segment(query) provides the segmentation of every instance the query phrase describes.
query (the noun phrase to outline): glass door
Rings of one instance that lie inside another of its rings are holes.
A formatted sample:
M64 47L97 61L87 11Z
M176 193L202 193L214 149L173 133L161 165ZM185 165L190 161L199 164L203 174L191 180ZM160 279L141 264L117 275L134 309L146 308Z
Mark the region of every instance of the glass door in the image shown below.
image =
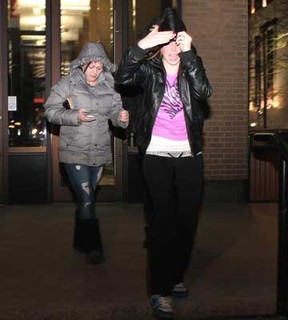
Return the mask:
M143 27L151 18L160 14L165 6L179 6L180 0L150 0L145 2L138 0L40 0L36 1L22 0L0 0L0 42L1 46L0 57L0 69L3 80L0 85L1 104L0 109L0 130L1 134L0 145L0 201L4 203L12 191L13 199L31 201L38 199L42 202L49 201L71 201L72 199L66 179L60 169L58 155L58 136L59 128L50 126L45 120L43 105L52 85L68 72L70 62L78 53L86 41L101 41L105 46L111 60L115 63L119 62L125 49L136 41ZM126 141L123 137L123 131L120 138L114 136L112 142L114 157L113 165L106 168L105 174L101 182L102 186L98 196L98 200L123 200L123 186L127 185L127 181L123 182L127 177L128 132ZM129 139L132 152L134 148L133 139Z
M9 203L43 202L47 201L48 186L47 182L46 149L47 138L46 124L43 105L45 93L46 79L45 61L46 57L46 0L40 0L36 2L25 0L9 0L5 3L7 7L6 11L7 15L5 23L0 26L7 32L7 41L3 41L1 49L7 51L7 62L5 66L8 72L2 73L2 80L6 82L7 89L5 93L6 103L2 106L7 123L6 136L7 132L8 163Z
M25 0L12 0L10 6L8 25L9 34L8 41L8 109L9 151L25 149L32 147L46 147L46 127L43 107L45 88L45 58L46 54L45 11L45 0L41 0L37 1L37 5ZM45 152L46 148L37 148L37 151L41 150ZM33 148L28 149L33 151Z

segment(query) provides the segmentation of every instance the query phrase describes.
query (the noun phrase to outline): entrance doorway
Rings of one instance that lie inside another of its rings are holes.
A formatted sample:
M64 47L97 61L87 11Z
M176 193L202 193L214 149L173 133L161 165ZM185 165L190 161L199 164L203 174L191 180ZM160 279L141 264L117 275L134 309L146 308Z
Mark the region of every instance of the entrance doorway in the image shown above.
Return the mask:
M58 162L58 136L59 128L49 125L45 119L43 105L53 84L69 72L70 61L76 57L85 42L102 41L111 60L117 64L126 48L136 42L145 25L154 17L160 15L166 6L179 6L180 1L162 0L150 0L151 4L138 0L40 0L36 1L18 0L3 0L0 5L1 11L0 29L2 30L0 41L1 49L0 69L3 76L0 89L2 122L0 127L2 135L0 146L1 163L0 178L1 202L19 203L72 201L72 197L67 185L67 181ZM112 166L105 168L98 199L106 201L121 200L125 199L125 189L128 161L128 154L131 150L129 130L112 139L114 161Z

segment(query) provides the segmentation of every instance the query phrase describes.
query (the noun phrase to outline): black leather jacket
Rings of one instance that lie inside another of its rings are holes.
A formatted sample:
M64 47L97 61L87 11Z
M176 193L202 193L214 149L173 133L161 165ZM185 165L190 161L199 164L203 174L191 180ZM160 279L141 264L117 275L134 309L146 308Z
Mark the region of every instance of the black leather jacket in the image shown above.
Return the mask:
M156 116L163 98L166 80L166 73L162 61L158 56L148 60L149 51L141 49L137 44L128 50L120 63L115 75L115 79L116 83L120 88L130 86L133 90L140 85L142 92L138 99L134 101L136 110L134 120L135 135L137 139L137 143L141 151L145 153L151 139L152 131ZM202 150L202 130L204 122L204 117L202 108L202 104L212 93L212 89L205 72L201 59L197 54L194 46L188 51L179 53L181 60L178 77L179 93L183 103L187 130L192 154L196 154Z

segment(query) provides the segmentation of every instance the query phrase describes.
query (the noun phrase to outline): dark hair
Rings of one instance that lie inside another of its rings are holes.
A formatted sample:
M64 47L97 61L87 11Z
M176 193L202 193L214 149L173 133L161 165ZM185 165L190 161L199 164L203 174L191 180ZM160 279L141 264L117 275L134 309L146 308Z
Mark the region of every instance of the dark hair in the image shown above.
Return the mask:
M145 27L141 38L145 37L147 34L151 32L151 28L155 25L159 25L159 31L172 31L177 34L178 32L182 31L186 31L186 27L182 20L181 19L177 11L174 7L167 7L164 11L162 15L162 17L156 17L152 19L146 27ZM157 46L150 50L150 51L147 55L147 59L150 59L149 60L153 58L159 54L160 50L165 44L162 44ZM176 38L176 36L175 39L170 40L175 42Z
M161 17L156 17L154 18L145 26L143 31L140 37L141 38L143 38L151 32L153 26L155 25L159 25L161 21Z
M181 19L177 11L174 7L169 7L164 10L161 21L159 25L159 31L170 31L170 30L176 33L180 32L181 31L187 31L186 27L184 23Z

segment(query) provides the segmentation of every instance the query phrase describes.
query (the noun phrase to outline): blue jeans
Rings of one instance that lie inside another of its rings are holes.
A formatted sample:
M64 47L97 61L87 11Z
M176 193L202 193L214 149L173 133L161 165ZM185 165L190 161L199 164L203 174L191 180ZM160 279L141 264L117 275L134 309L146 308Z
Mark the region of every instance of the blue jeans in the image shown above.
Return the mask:
M103 167L92 167L80 164L66 164L65 162L64 167L70 180L71 185L76 197L77 205L75 213L75 219L74 232L73 247L78 251L87 254L93 252L97 252L103 255L103 250L100 227L98 220L95 216L95 204L96 198L95 193L103 171Z
M94 167L80 164L70 164L64 163L64 167L68 175L71 185L76 197L77 204L76 215L76 219L82 220L95 218L95 202L96 198L95 193L100 179L102 175L103 170L102 166L98 167Z

